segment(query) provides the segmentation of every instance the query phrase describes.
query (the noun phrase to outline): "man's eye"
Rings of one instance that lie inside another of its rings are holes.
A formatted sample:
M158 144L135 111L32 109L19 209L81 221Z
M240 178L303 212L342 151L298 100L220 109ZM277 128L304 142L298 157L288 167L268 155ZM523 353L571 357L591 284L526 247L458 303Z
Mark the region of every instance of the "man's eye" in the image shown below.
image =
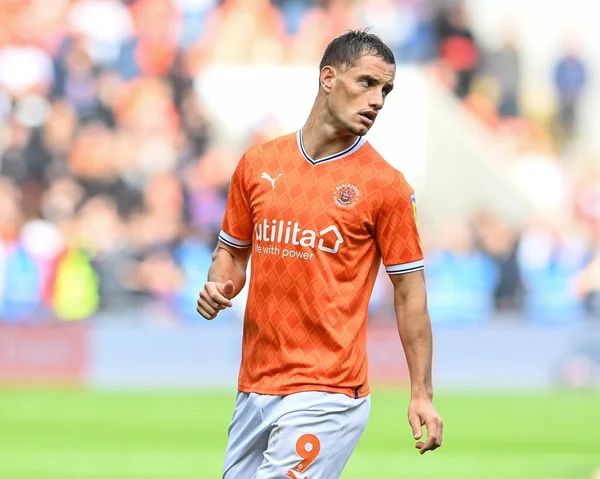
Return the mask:
M361 81L362 86L366 87L370 87L371 85L371 81L366 79Z

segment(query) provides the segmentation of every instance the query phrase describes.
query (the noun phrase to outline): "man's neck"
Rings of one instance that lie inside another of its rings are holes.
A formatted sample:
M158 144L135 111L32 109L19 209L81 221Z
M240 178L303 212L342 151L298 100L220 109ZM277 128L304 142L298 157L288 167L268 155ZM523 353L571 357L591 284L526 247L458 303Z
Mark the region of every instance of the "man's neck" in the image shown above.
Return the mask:
M348 148L353 145L358 137L347 133L341 133L324 118L320 118L315 111L312 111L302 129L302 135L303 145L306 152L312 159L316 160L333 155Z

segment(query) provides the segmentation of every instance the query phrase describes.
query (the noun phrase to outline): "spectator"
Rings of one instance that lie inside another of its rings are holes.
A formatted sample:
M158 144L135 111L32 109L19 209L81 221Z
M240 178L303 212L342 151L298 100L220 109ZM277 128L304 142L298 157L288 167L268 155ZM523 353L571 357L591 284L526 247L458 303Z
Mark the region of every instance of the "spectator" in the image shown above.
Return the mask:
M497 275L493 292L495 310L501 312L520 312L523 306L523 286L517 252L519 245L518 229L505 223L502 219L492 213L482 212L474 217L473 225L476 245L483 252L494 262Z
M568 140L576 133L580 101L583 94L588 83L588 67L581 55L578 44L572 39L566 43L562 54L557 61L554 71L554 81L558 98L558 122L565 139Z
M515 34L513 31L509 30L504 33L504 37L500 48L490 53L487 59L485 71L489 75L496 80L499 91L499 98L497 108L499 116L505 118L519 117L521 111L520 100L521 64L520 55L514 38Z
M467 225L457 222L445 226L439 234L438 244L429 251L428 266L426 270L429 294L429 306L433 323L444 323L467 324L484 322L490 319L494 311L492 293L497 282L497 269L492 260L475 247L473 236ZM455 280L461 278L459 282Z
M478 68L480 56L479 49L472 31L464 4L460 2L454 2L449 7L440 9L437 19L438 51L440 61L454 72L456 76L454 91L457 97L463 98L470 92L470 87Z

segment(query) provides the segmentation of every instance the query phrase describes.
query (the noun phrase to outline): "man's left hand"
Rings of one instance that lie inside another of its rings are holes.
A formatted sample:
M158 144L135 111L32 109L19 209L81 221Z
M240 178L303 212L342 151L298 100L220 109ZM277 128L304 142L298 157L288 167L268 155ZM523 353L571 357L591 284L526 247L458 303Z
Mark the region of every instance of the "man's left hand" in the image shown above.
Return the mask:
M436 449L442 445L443 427L443 422L432 403L430 399L412 399L409 406L408 413L409 422L412 428L414 437L417 441L415 447L420 450L420 454L424 454L427 451ZM427 440L424 442L420 440L423 436L423 425L427 430Z

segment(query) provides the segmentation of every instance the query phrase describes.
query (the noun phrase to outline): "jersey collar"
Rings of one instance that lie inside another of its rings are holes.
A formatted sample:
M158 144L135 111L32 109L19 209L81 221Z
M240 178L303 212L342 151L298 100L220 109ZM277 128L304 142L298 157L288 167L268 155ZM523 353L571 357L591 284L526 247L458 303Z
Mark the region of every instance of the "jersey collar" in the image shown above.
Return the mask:
M350 155L355 152L367 141L365 137L361 136L357 138L355 142L348 148L344 150L329 156L315 160L310 157L306 151L304 147L303 142L302 130L300 129L297 133L297 138L298 146L302 154L306 160L314 166L315 165L340 159Z

